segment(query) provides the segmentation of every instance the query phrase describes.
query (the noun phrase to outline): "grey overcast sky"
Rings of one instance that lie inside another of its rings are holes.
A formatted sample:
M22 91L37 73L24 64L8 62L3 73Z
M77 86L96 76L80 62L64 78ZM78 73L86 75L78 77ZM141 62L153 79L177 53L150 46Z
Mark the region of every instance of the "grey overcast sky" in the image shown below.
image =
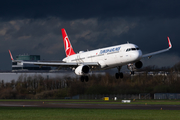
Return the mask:
M61 32L61 28L65 28L75 52L79 52L81 50L90 50L115 45L126 43L128 41L139 46L143 53L153 52L157 50L163 49L168 47L167 36L169 36L174 47L168 52L155 56L150 59L143 59L144 66L152 65L156 65L160 67L165 66L171 66L180 61L180 54L179 50L180 40L180 0L85 0L12 0L2 0L0 6L0 56L1 54L0 70L11 70L11 62L8 51L10 49L14 58L20 54L36 54L41 55L41 59L50 60L62 60L65 56L63 42Z

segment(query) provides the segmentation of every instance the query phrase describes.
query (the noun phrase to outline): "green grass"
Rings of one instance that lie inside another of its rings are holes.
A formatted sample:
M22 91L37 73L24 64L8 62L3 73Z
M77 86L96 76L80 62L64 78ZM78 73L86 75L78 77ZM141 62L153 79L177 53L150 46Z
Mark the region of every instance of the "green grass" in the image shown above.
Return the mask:
M57 119L64 120L105 120L103 119L110 120L120 120L118 119L125 120L175 120L179 120L180 118L180 110L134 110L114 109L78 109L48 108L25 107L0 107L0 120L53 120ZM55 101L61 103L68 103L70 102L76 104L82 103L82 101L86 104L122 104L120 100L116 101L110 100L111 101L95 100L68 100L60 99L62 100L56 99L52 99L46 100L48 99L42 100L16 100L8 99L10 100L3 99L5 100L0 100L1 101L42 101L46 103L46 104L53 103L52 101ZM157 104L176 105L180 105L180 100L136 100L129 103L132 104Z
M48 103L58 102L60 103L64 102L62 103L68 103L70 102L76 104L81 104L83 102L85 104L141 104L154 105L152 104L157 105L157 104L160 105L180 105L180 100L134 100L136 101L131 100L131 103L122 103L121 100L113 101L115 100L104 101L100 99L98 100L79 100L67 99L69 100L61 99L38 99L40 100L36 99L0 99L0 103L2 101L40 101Z
M156 105L158 104L159 105L180 105L180 100L137 100L131 103L132 104L149 104L154 105L152 104Z
M180 111L178 110L132 110L112 109L71 109L51 108L43 108L25 107L0 107L0 120L130 120L128 119L133 120L179 120L180 118Z
M84 100L83 99L83 104L139 104L154 105L158 105L156 104L161 105L180 105L180 100L134 100L136 101L131 100L131 103L123 103L119 100L117 101L109 100L111 101L96 100L97 101L91 100ZM82 101L77 101L79 100L73 101L68 101L64 100L63 103L68 103L70 102L76 104L81 104L82 102ZM52 102L48 102L48 101L45 103L54 103ZM59 101L59 103L62 103L62 101ZM57 104L57 101L56 102Z

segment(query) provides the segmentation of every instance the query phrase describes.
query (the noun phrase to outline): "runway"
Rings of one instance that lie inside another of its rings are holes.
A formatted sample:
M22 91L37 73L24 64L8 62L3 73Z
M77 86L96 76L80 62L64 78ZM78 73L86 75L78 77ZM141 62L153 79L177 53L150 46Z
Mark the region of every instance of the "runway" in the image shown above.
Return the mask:
M76 108L93 109L133 109L150 110L180 110L180 105L153 105L131 104L107 104L103 103L103 104L92 103L87 103L87 101L81 101L77 103L75 103L71 101L44 101L46 102L40 101L7 101L0 101L0 107L33 107L53 108Z

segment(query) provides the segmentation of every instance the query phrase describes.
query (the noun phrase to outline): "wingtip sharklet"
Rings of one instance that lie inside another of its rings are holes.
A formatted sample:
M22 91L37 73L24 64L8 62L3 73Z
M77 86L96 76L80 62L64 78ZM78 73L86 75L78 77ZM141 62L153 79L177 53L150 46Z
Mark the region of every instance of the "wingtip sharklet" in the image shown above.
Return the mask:
M167 37L169 46L169 49L173 48L172 47L172 45L169 37Z
M12 61L14 60L10 50L9 49L9 53Z

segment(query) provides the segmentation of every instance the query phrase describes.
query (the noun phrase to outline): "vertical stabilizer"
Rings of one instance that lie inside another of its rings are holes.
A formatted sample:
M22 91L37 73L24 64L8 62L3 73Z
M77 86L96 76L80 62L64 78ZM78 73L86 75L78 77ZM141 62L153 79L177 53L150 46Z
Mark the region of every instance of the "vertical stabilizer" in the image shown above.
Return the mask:
M63 39L65 51L67 57L72 55L76 54L73 49L69 39L66 32L64 28L62 30L61 28Z

